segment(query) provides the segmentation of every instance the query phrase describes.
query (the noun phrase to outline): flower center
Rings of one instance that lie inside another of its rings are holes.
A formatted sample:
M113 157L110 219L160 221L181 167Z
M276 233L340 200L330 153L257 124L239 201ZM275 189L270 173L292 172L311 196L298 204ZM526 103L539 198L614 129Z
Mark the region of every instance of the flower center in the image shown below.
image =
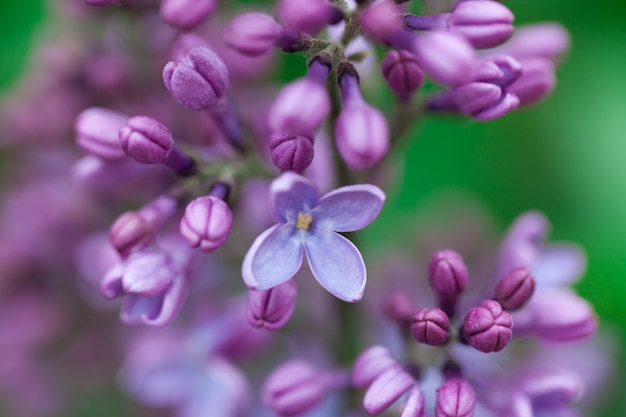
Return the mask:
M313 220L313 215L300 212L299 211L295 227L298 229L307 230L309 229L309 227Z

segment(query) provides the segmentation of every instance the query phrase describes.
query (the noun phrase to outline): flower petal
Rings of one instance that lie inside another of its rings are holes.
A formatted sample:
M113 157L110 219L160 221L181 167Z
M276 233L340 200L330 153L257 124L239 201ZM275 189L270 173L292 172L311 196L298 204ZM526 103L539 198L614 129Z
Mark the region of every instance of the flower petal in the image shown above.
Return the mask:
M340 232L345 232L357 230L364 227L375 219L379 213L381 209L386 197L383 191L379 188L373 185L367 184L359 184L339 188L324 195L320 200L319 204L312 212L313 216L316 221L327 221L329 229Z
M270 190L270 202L273 214L279 223L285 223L289 221L295 221L299 212L308 211L316 205L319 199L319 193L317 189L308 179L293 172L288 171L279 176L271 183Z
M548 245L541 250L539 258L534 262L531 269L538 285L555 286L563 286L571 284L577 281L583 274L586 268L586 256L584 251L578 245L564 243Z
M308 261L314 276L325 289L338 298L348 302L356 302L362 298L366 281L366 271L363 259L357 247L345 237L331 231L321 230L317 233L308 232L305 241L305 249Z
M274 287L286 281L295 275L302 263L303 257L302 232L289 225L277 224L267 230L257 237L245 256L242 268L242 275L245 283L250 289L266 290Z

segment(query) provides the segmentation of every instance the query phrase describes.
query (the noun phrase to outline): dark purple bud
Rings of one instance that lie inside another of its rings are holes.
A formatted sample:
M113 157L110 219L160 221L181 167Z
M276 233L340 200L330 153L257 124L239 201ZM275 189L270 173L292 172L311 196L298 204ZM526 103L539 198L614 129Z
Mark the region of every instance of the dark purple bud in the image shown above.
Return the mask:
M324 27L329 24L337 23L343 19L343 13L329 2L325 0L280 0L277 6L277 10L279 19L282 23L298 32L302 32L314 35Z
M423 308L414 312L412 317L411 332L416 341L433 346L439 346L444 344L448 341L450 321L446 313L440 309L433 309Z
M160 7L160 15L162 20L166 23L176 28L187 30L194 28L210 15L216 8L217 4L217 0L162 0Z
M457 86L466 84L472 80L475 62L475 53L470 44L460 35L453 33L441 31L434 31L420 34L415 37L414 47L413 51L421 68L435 81L442 84L452 86Z
M417 382L413 377L400 366L395 366L386 370L377 377L372 383L364 395L363 404L365 410L370 414L379 414L388 408L404 394L410 389L415 387Z
M468 281L468 275L467 268L461 255L452 250L447 249L435 253L431 258L429 264L429 282L439 299L455 299L462 293L466 286Z
M337 149L344 162L353 170L363 170L371 168L379 162L387 153L389 146L389 127L383 114L378 110L364 101L360 91L359 82L355 71L341 74L341 67L338 73L343 102L343 107L335 123L334 130Z
M525 106L533 104L547 97L553 90L556 84L554 64L550 60L542 58L531 58L522 61L523 71L521 76L506 89L520 99L520 106Z
M228 237L232 223L232 214L226 203L222 200L213 196L204 196L195 199L188 204L186 208L185 213L180 223L180 233L188 242L193 247L198 247L205 252L210 252L216 249L224 243Z
M346 374L342 372L323 370L319 368L301 360L293 360L283 364L273 371L265 382L262 388L262 398L264 403L280 416L287 417L300 415L313 408L324 400L328 392L335 388L345 386L348 382Z
M470 417L474 415L476 396L475 392L471 385L460 377L454 377L447 379L437 391L436 405L435 412L435 417Z
M269 52L276 46L286 47L290 42L295 42L297 37L290 36L288 32L268 14L256 12L237 15L223 31L223 40L227 46L246 56L258 56Z
M312 134L308 135L302 134L292 134L276 131L271 134L269 142L271 151L272 161L278 168L284 171L290 170L291 171L302 172L310 165L313 160L314 152L314 137Z
M391 89L400 97L406 100L417 90L421 87L424 77L423 72L417 63L415 56L411 52L403 51L391 50L386 55L382 63L382 72Z
M297 296L297 288L295 280L289 280L269 290L264 290L260 291L254 290L249 290L248 305L248 312L247 317L250 324L256 327L272 330L276 330L282 328L290 318L294 310Z
M358 356L354 362L352 374L352 385L357 388L362 388L370 384L383 373L388 370L393 368L400 367L397 361L393 359L389 351L386 347L376 345L367 349Z
M517 108L520 102L517 96L492 83L477 82L473 82L456 88L452 91L452 99L458 110L463 113L477 120L486 121L498 118Z
M529 269L524 267L520 267L513 270L500 280L495 290L495 296L497 301L501 304L503 308L509 311L513 311L521 309L530 299L533 294L535 287L535 281Z
M489 0L475 0L461 2L454 8L448 21L449 27L462 35L476 48L489 48L494 47L506 41L511 35L514 29L512 23L514 19L513 13L505 6L497 2Z
M510 314L495 300L485 300L480 305L469 310L465 317L462 332L463 337L471 346L480 351L487 353L500 351L505 348L511 339L512 335L512 322Z
M412 321L412 316L415 310L413 304L405 293L400 291L395 291L386 297L383 307L384 313L392 320L398 324L401 328L405 329L410 328Z
M83 111L78 116L75 122L76 141L78 146L84 151L92 155L108 161L118 161L124 159L126 156L120 144L118 133L128 118L123 114L107 109L94 107Z
M170 132L166 127L154 119L144 116L136 116L127 120L126 124L119 130L119 138L122 149L127 155L141 163L150 164L161 163L166 159L173 146L174 141Z
M228 85L228 71L225 65L218 55L206 47L194 47L183 59L176 63L170 62L164 67L163 74L164 83L172 96L177 102L193 112L213 107L223 102Z
M403 16L403 23L406 28L412 30L428 31L429 30L445 30L451 13L441 13L443 14L427 15L416 15L408 14Z

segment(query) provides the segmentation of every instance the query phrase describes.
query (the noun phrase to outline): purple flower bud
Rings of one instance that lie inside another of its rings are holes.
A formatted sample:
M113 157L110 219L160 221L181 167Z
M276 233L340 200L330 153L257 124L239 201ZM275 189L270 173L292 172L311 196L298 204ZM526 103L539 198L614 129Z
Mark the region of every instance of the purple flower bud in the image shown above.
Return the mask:
M533 294L535 287L535 281L529 269L524 267L520 267L513 270L500 280L495 290L495 296L497 301L501 304L503 308L509 311L513 311L521 309L530 299Z
M169 130L163 125L154 119L144 116L136 116L128 119L126 123L119 131L119 138L122 149L127 155L141 163L148 164L153 164L163 162L167 157L173 146L173 139Z
M449 335L450 320L444 311L440 309L434 309L422 308L414 312L412 317L411 332L414 338L419 342L433 346L440 346L447 342Z
M282 328L290 318L294 310L297 296L297 288L295 280L290 280L268 290L250 290L248 300L248 312L247 317L250 324L256 327L262 327L271 330L276 330Z
M400 97L405 100L409 98L414 92L420 88L423 82L423 72L417 63L415 56L409 52L404 51L390 50L382 62L382 71L385 78L392 90Z
M356 359L353 366L352 381L353 386L357 388L363 388L371 383L388 369L401 366L391 357L389 350L385 347L377 345L369 348L360 354Z
M500 351L505 348L511 339L512 335L512 322L510 314L501 308L503 307L495 300L485 300L480 305L469 310L465 317L462 332L464 338L471 346L480 351L487 353Z
M226 241L232 224L232 214L226 203L219 198L212 196L204 196L195 199L188 204L186 208L185 213L180 223L180 233L188 242L193 247L198 247L205 252L210 252L216 249Z
M457 86L465 84L471 81L474 71L474 66L475 54L470 44L461 36L453 33L440 31L434 31L417 35L413 51L421 68L435 81L444 85Z
M171 62L167 63L163 71L163 80L172 97L180 104L192 111L197 111L213 107L223 102L228 84L228 70L219 56L209 49L204 47L196 47L191 49L187 55L177 63Z
M489 0L474 0L461 2L453 9L448 23L451 28L462 35L476 48L490 48L498 45L506 41L511 35L514 29L512 23L514 19L513 13L505 6L497 2Z
M278 15L281 22L299 32L307 33L312 35L317 33L325 26L333 23L337 23L343 19L343 13L329 2L325 0L279 0L277 7Z
M505 44L495 49L499 53L503 53L511 55L518 59L535 58L544 58L552 61L556 61L569 49L571 42L570 36L567 31L561 24L553 22L548 22L518 27L510 40Z
M405 32L410 35L412 35L402 27L402 22L401 17L402 9L396 5L394 5L390 2L376 2L362 9L359 10L359 21L365 32L370 36L380 41L391 44L398 33Z
M460 254L452 250L447 249L435 253L430 259L429 268L429 281L431 286L440 300L455 300L467 286L468 278L467 268Z
M472 117L475 119L484 121L491 120L501 117L518 107L520 101L516 95L504 90L500 87L491 83L477 82L473 82L453 89L452 96L452 100L459 111Z
M464 380L458 377L454 377L446 380L437 391L435 417L470 417L474 415L474 411L476 399L476 395L474 390L470 384Z
M533 104L548 96L553 90L556 84L554 65L550 60L542 58L534 58L530 59L526 59L522 61L523 73L517 80L507 87L507 90L519 98L521 107Z
M389 318L397 323L402 329L410 328L412 321L412 316L414 312L414 307L405 292L395 291L386 298L383 306L384 312Z
M291 171L302 172L311 164L314 154L314 135L292 134L276 131L271 134L269 142L272 156L272 162L280 169L284 171L290 170Z
M506 87L515 81L522 73L522 67L521 63L511 56L507 55L492 55L478 62L476 68L474 81L485 82L491 83L502 87Z
M277 45L284 47L288 46L290 37L287 31L269 15L264 13L253 12L239 15L232 20L228 26L224 29L223 36L224 41L227 46L246 56L259 56L271 51ZM290 42L294 42L297 39L292 37Z
M416 387L416 380L400 366L395 366L386 370L377 377L370 386L364 395L363 404L365 410L370 414L378 414L387 409L405 393L410 389Z
M283 364L272 372L262 387L262 396L263 402L279 415L286 417L299 415L311 409L320 404L330 390L337 387L346 385L346 374L323 370L321 372L319 368L301 360L293 360Z
M405 406L404 406L400 417L422 417L424 414L424 396L418 386L416 386L410 390Z
M343 102L343 108L335 123L334 130L337 149L344 162L351 168L357 170L363 170L371 168L379 162L387 153L389 146L389 130L387 122L383 114L377 109L371 106L364 101L360 91L358 77L354 68L350 65L351 69L342 74L340 69L338 73Z
M160 15L162 20L166 23L177 28L186 30L194 28L212 13L215 9L217 5L216 0L162 0L160 7Z
M108 161L116 161L124 159L126 156L120 145L118 134L119 130L129 118L123 114L107 109L94 107L83 111L78 116L75 123L76 140L77 144L83 151Z

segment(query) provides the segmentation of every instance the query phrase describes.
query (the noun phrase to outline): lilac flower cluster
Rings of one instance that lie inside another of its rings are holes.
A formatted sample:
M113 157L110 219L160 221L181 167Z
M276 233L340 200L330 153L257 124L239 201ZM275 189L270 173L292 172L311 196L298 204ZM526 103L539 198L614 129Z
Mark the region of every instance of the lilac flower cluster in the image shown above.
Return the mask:
M571 363L548 364L548 353L592 336L598 327L592 307L568 287L584 273L584 253L574 244L544 245L549 222L541 213L529 212L517 219L501 244L488 279L479 278L460 250L438 248L422 278L415 264L408 280L398 278L391 267L367 276L370 263L382 265L385 249L361 253L360 231L378 218L386 199L385 188L395 181L391 150L408 137L406 130L417 116L447 111L487 121L545 98L555 86L554 66L569 47L568 33L555 22L514 29L512 12L500 2L488 0L442 1L437 10L427 1L415 15L410 1L280 0L264 11L243 11L228 3L211 0L65 0L54 4L59 35L42 44L20 86L1 103L6 130L0 141L7 149L7 168L17 183L2 199L0 223L1 305L0 329L16 328L0 341L0 393L11 416L67 415L73 395L92 396L113 381L139 403L137 415L154 415L154 408L178 417L325 416L376 414L422 417L572 415L588 375ZM276 87L279 51L304 57L300 77ZM369 89L379 82L386 83L390 106ZM587 360L597 347L571 354L572 362ZM54 382L55 372L71 368L75 375ZM425 300L426 286L413 293L417 281L429 284L433 297Z

